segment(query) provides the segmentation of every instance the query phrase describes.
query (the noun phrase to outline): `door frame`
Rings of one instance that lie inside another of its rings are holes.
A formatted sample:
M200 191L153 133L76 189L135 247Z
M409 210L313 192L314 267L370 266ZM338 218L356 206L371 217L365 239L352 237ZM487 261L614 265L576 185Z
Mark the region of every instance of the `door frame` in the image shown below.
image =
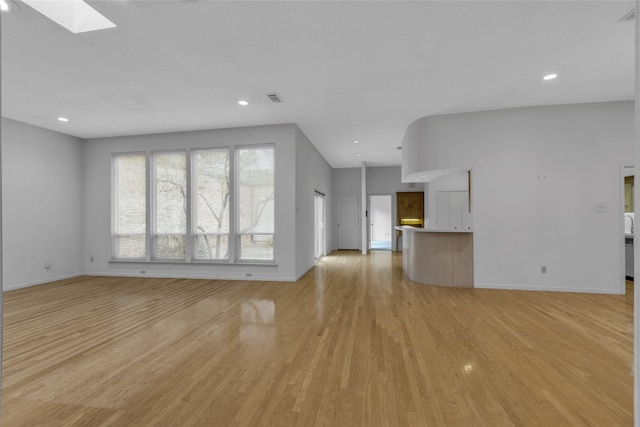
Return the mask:
M318 190L314 190L314 207L313 211L314 219L314 237L313 244L314 260L317 261L321 258L327 254L326 246L327 236L327 228L326 199L326 195ZM322 230L322 236L319 235L319 228L320 228L317 216L317 204L319 199L323 200L322 201L322 221L323 225ZM318 243L318 239L320 236L322 239L322 247L319 254L316 252Z
M388 197L389 201L389 213L390 217L389 226L389 239L391 243L390 251L394 250L393 246L394 242L393 236L394 234L394 222L395 224L394 215L394 199L393 194L369 194L367 198L367 213L368 211L367 220L367 241L368 249L371 250L372 234L373 234L372 227L373 215L373 211L371 207L371 198L383 196Z
M626 260L625 253L626 249L625 244L625 223L624 225L625 201L624 186L625 176L635 176L635 166L623 163L620 163L620 181L618 186L619 188L619 200L620 198L619 206L621 210L621 215L619 215L620 243L620 295L626 295ZM638 246L635 241L635 235L634 238L634 265L638 257L636 255L635 250ZM634 215L635 213L635 209L636 201L634 196ZM636 282L634 273L634 283Z

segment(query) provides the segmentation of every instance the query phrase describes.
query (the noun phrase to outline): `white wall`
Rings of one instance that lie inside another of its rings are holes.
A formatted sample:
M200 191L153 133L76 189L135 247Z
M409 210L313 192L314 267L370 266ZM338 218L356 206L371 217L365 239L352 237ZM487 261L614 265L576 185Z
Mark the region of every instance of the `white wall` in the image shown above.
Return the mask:
M104 275L237 279L248 279L247 274L251 274L253 280L294 280L296 276L296 234L292 228L296 226L295 207L296 199L296 126L289 124L266 126L120 137L86 140L84 154L84 225L83 229L84 241L83 269L87 274ZM275 229L274 252L277 266L235 265L206 265L158 263L110 263L111 254L110 228L111 162L111 153L187 148L226 147L233 145L252 145L266 143L275 143L275 192Z
M8 119L2 117L2 163L3 289L7 290L79 275L82 271L81 259L82 247L81 229L82 217L82 140ZM48 262L52 264L49 270L43 266Z
M356 168L347 168L333 169L333 179L334 193L335 195L360 194L361 188L361 167Z
M472 169L472 193L474 240L474 281L476 287L614 293L623 293L622 248L622 209L620 164L633 156L634 112L632 101L606 103L536 107L430 117L423 118L410 125L403 141L403 177L427 171L450 169ZM605 212L596 212L597 204L605 205ZM542 265L547 266L547 274L540 273ZM411 160L404 156L411 152Z
M333 177L331 167L299 128L295 127L296 173L295 183L296 187L296 220L295 224L296 248L296 277L300 277L314 265L314 192L318 191L325 194L326 223L325 227L326 233L326 249L329 254L335 247L334 233L330 232L335 228L334 218L331 214L333 207Z
M337 244L338 240L337 236L338 230L337 224L338 208L338 199L340 195L356 195L360 198L361 186L361 168L340 168L332 170L333 180L333 199L335 202L331 210L327 210L328 220L330 217L333 225L331 228L327 227L327 235L332 237L333 242L335 242L334 249L337 248Z

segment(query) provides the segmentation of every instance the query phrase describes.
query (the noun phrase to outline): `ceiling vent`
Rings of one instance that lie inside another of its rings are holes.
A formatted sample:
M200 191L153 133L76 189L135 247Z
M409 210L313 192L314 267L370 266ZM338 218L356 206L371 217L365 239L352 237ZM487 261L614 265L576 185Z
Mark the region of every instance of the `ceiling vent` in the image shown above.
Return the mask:
M283 101L282 99L278 94L274 92L275 93L270 93L266 94L267 98L273 103L283 103Z
M633 9L621 18L618 22L622 22L633 21L635 18L635 9Z

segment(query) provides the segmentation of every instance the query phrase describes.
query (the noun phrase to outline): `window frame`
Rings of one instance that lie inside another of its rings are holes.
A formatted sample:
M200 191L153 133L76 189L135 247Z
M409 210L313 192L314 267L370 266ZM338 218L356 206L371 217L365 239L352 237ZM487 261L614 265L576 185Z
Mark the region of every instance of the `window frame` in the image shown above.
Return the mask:
M115 152L111 154L111 262L182 264L251 265L276 265L276 244L277 226L275 222L277 208L276 175L276 166L277 160L275 143L235 145L213 147L181 148L124 152ZM229 234L220 233L227 236L228 250L226 258L198 258L196 245L198 235L217 235L218 233L199 233L195 230L196 224L197 183L195 173L195 154L204 151L226 151L229 156ZM180 258L157 257L157 237L161 235L171 235L175 233L156 233L157 193L155 156L169 153L184 153L186 162L186 202L185 256ZM274 227L272 233L240 233L239 222L239 150L256 149L270 148L273 152L273 185ZM116 190L116 157L144 156L145 160L145 257L116 257L116 243L121 234L116 234L118 213L118 204ZM244 235L255 236L271 236L273 243L272 259L241 258L241 240Z
M235 174L234 178L235 188L235 198L239 204L240 180L239 175L241 170L239 165L240 157L237 153L241 150L254 149L262 149L269 148L273 150L273 173L274 177L273 184L274 226L273 232L269 233L264 232L256 233L241 233L239 223L240 208L238 204L234 204L235 211L234 213L236 226L234 232L235 249L234 256L236 263L265 264L274 264L276 261L275 257L276 255L275 247L276 241L276 227L275 223L276 211L276 182L275 178L276 166L276 152L274 143L264 143L266 144L246 145L238 145L233 147L235 158ZM271 259L242 258L241 247L241 240L243 236L271 236L273 248Z
M190 229L191 241L190 246L192 253L191 262L198 263L234 263L234 252L233 238L235 226L233 213L235 209L234 178L235 165L234 158L234 151L232 147L226 146L227 147L203 148L198 148L190 150L190 166L191 170L190 183L192 197L190 197L191 213L191 225ZM212 151L225 151L229 159L229 172L228 176L229 184L229 199L228 204L229 228L227 233L201 233L196 230L197 224L197 200L198 196L197 187L197 167L192 166L197 163L195 158L199 152L210 152ZM214 236L218 235L227 236L227 258L201 258L197 256L197 240L198 236L210 236Z
M111 154L111 248L111 257L113 260L132 261L144 261L148 260L149 252L149 196L148 173L149 163L146 151L136 151L134 152L117 152ZM144 233L125 233L127 234L118 233L119 203L117 190L118 188L118 177L116 159L122 157L134 157L139 156L144 157L145 162L145 174L144 178L145 188L145 198L144 202L145 214L145 229ZM117 256L118 250L118 238L125 236L131 236L134 235L144 235L145 241L145 251L143 257L127 257Z
M148 186L150 194L148 199L150 219L149 226L149 233L147 237L150 246L149 257L151 261L176 262L188 262L190 256L188 248L189 247L190 205L189 201L190 199L189 170L190 166L188 153L188 149L168 149L164 150L154 150L149 152L147 157L150 164L150 167L147 174L149 183ZM156 169L155 157L164 154L184 154L185 158L185 225L184 236L185 252L184 257L164 257L158 256L158 245L157 241L159 236L181 236L181 234L173 233L157 233L157 213L158 209L157 202L157 192Z

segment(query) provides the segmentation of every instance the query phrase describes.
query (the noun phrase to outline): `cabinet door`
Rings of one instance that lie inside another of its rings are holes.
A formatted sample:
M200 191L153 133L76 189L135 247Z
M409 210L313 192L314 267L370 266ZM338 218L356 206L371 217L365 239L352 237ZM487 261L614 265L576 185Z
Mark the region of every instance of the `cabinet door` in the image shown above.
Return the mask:
M424 218L424 192L416 192L411 194L411 206L412 216L415 218Z
M450 229L450 192L440 191L436 193L436 228L441 229Z
M463 222L464 202L466 198L466 192L450 192L450 198L449 203L450 227L453 229L458 230L463 228Z
M409 193L402 192L398 192L397 195L396 215L399 223L400 219L406 218L410 218L410 200Z
M436 228L441 229L452 229L456 230L465 229L470 226L469 199L468 192L458 191L440 191L436 193Z

